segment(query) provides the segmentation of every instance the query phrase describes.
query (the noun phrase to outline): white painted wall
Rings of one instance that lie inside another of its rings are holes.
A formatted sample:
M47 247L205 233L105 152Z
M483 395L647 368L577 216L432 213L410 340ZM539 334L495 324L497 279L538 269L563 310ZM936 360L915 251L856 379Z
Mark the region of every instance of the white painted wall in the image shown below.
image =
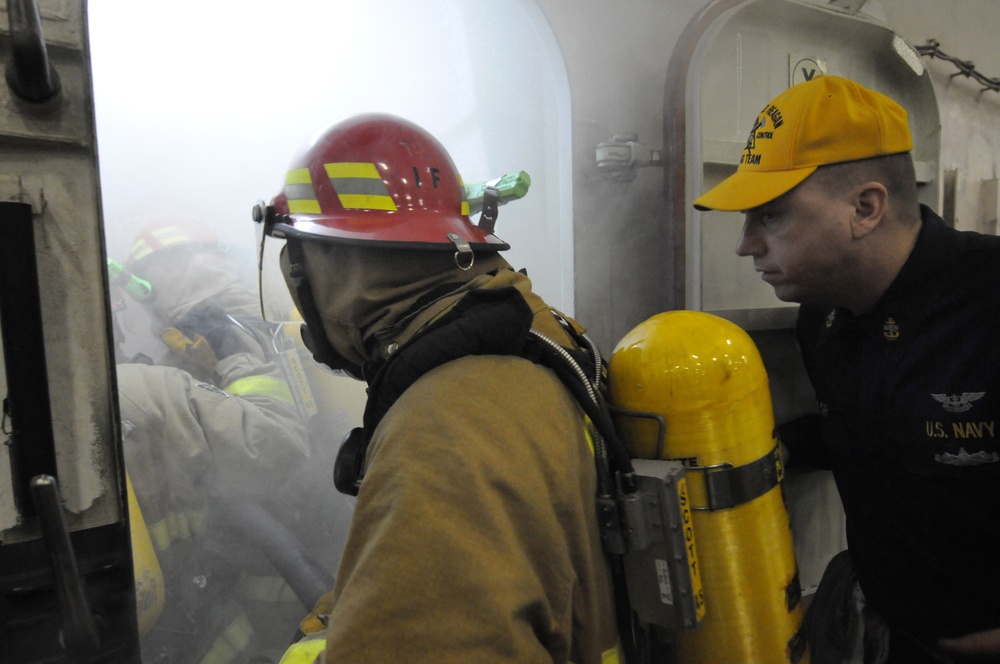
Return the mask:
M959 69L945 60L924 57L923 61L931 73L938 99L942 129L941 169L944 175L953 173L954 189L945 191L945 206L950 213L949 197L954 196L953 220L957 228L997 233L997 181L1000 157L1000 92L984 89L973 78L959 75ZM873 0L862 9L879 18L915 46L925 45L931 38L939 42L941 52L974 63L976 71L992 79L1000 79L1000 37L996 31L1000 21L1000 3L989 0Z
M501 209L496 233L513 246L506 257L518 268L527 268L540 292L553 306L573 310L573 268L569 166L569 89L562 60L548 26L532 0L433 0L418 3L396 0L373 3L307 0L172 0L168 3L101 0L88 5L105 221L110 256L122 260L144 219L153 214L185 214L219 226L234 244L252 254L254 231L249 212L256 201L277 195L292 155L315 133L354 114L374 111L398 114L427 129L446 146L467 184L523 170L533 178L529 196Z

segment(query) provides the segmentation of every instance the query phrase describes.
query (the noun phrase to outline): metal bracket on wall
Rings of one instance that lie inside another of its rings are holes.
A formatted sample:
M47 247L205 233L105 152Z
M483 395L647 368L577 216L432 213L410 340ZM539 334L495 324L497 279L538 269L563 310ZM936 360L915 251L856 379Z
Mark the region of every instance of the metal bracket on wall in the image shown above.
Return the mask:
M650 148L637 142L638 134L615 134L610 141L599 143L596 150L596 158L598 171L608 179L627 182L635 179L637 168L645 167L662 166L662 153L661 149Z
M838 9L847 13L853 16L863 7L867 0L828 0L827 5L832 8Z
M33 195L24 186L21 175L12 175L0 174L0 202L15 202L28 204L31 208L32 216L37 217L43 214L47 205L43 189L39 186L37 195Z

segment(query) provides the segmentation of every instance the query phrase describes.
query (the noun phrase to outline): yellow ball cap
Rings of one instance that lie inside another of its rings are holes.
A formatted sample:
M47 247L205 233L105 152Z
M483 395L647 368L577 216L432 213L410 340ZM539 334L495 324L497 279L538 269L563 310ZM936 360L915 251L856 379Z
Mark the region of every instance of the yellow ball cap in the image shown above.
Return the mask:
M912 140L905 109L888 97L847 79L835 76L821 76L791 87L765 106L756 119L740 159L737 171L695 201L694 206L700 210L744 211L762 205L788 192L812 174L819 166L912 151Z

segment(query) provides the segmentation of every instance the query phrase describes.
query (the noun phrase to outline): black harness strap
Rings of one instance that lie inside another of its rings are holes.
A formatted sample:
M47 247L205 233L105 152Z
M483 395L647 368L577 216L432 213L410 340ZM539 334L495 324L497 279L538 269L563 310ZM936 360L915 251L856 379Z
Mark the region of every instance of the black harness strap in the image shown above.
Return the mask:
M465 295L452 310L411 341L398 348L372 379L364 416L364 427L369 437L388 410L403 393L422 376L436 367L468 355L507 355L522 356L533 316L529 307L516 289L511 287L495 290L474 290Z
M761 457L744 465L734 466L727 464L705 467L687 467L687 471L703 476L709 505L691 507L696 510L714 510L731 508L751 501L778 486L783 478L783 462L778 445Z
M634 482L634 472L627 452L617 435L597 379L589 379L587 371L599 372L599 362L584 351L566 348L532 332L533 313L518 291L511 288L470 291L457 305L430 328L399 348L377 372L371 382L364 417L364 427L355 429L340 448L334 470L335 485L341 492L356 496L363 477L364 461L373 432L389 409L408 388L429 371L448 362L470 355L502 355L522 357L552 370L587 415L608 446L596 455L600 485L611 491L607 452L611 451L614 468L623 486ZM645 635L635 624L628 597L622 557L608 554L612 570L616 616L626 663L645 662ZM579 345L591 348L588 340L578 340L571 327L564 325Z
M436 367L468 355L513 355L522 356L533 316L529 306L514 287L505 289L471 291L449 312L414 339L398 348L387 361L378 368L370 382L362 427L354 429L343 442L337 455L334 471L334 484L339 491L348 495L357 495L364 473L364 460L374 431L386 413L404 392L421 377Z

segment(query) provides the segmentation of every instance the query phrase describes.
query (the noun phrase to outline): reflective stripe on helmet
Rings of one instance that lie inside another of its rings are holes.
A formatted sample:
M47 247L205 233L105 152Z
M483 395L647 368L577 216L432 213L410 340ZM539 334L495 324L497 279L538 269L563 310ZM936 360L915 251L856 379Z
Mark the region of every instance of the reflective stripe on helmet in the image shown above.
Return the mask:
M307 240L318 239L394 246L416 246L453 251L455 237L468 242L473 250L501 251L510 247L493 233L492 228L480 228L469 219L470 206L457 169L441 143L423 129L401 118L384 114L366 114L347 119L318 134L299 152L286 172L285 188L271 202L273 222L264 233Z
M248 376L236 380L223 388L228 393L234 396L265 396L294 405L295 401L289 386L283 380L270 376Z
M291 213L319 214L321 210L310 175L309 168L299 168L288 171L286 179L285 193L289 210Z
M174 225L168 225L148 231L138 237L130 249L130 260L139 261L154 251L179 244L190 243L195 241L187 232Z
M461 174L456 172L456 176L458 180L461 196L460 213L464 216L468 217L471 213L468 197L468 192L465 187L463 178L462 178Z
M165 218L158 218L146 224L138 233L130 248L124 267L132 269L141 261L154 253L179 246L194 244L219 245L220 239L216 231L208 225L196 219L176 216L170 216Z
M136 262L151 254L153 250L144 239L140 238L134 243L130 249L130 259L132 262Z
M397 207L374 163L356 162L340 162L338 163L325 163L324 167L339 200L344 209L361 209L391 211L397 211Z

